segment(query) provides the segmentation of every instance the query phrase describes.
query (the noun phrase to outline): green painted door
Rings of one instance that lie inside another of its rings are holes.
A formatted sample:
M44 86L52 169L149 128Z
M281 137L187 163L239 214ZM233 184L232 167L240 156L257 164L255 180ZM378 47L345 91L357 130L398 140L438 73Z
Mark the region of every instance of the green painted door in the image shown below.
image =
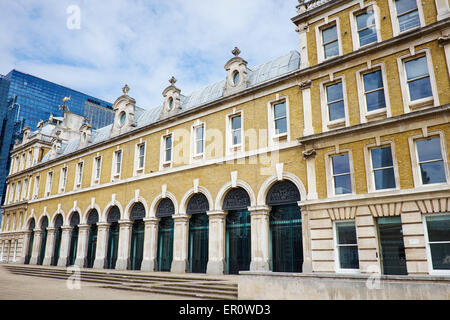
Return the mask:
M132 233L130 253L130 270L140 270L143 257L144 236L145 226L143 220L136 220L133 224L132 229Z
M51 265L56 266L58 262L60 253L61 242L62 234L62 229L60 228L58 228L55 233L55 243L54 250L53 254L52 261Z
M88 249L86 261L86 267L88 268L92 268L95 260L96 251L97 239L97 225L95 224L91 226L89 230L88 247Z
M302 272L303 257L302 238L302 225L300 208L298 206L296 202L291 204L273 206L270 215L270 237L269 242L271 246L271 263L272 271L277 272Z
M161 217L158 227L158 245L157 249L158 267L158 271L165 271L169 272L171 267L173 256L173 243L174 227L174 223L172 217Z
M34 232L33 230L30 234L30 237L28 247L28 253L27 255L24 263L27 264L29 264L32 254L33 247L34 241Z
M47 238L47 229L46 229L42 231L41 238L40 254L39 255L38 264L41 265L43 264L43 261L45 257L46 242Z
M247 271L250 269L251 255L251 229L250 212L247 210L230 210L226 217L226 273L231 274L237 274L241 271Z
M109 230L108 239L108 244L106 261L105 266L106 269L114 269L117 259L118 250L119 232L119 225L117 222L113 222L110 226Z
M388 217L386 218L378 218L378 228L381 251L381 257L383 270L383 274L390 275L407 275L405 249L403 239L401 217Z
M208 217L206 213L202 213L200 214L193 214L190 219L189 226L189 271L193 273L206 273L207 264L208 260L208 245L209 221Z
M76 258L77 249L78 239L78 226L74 226L71 232L71 237L69 255L68 264L69 266L74 265Z

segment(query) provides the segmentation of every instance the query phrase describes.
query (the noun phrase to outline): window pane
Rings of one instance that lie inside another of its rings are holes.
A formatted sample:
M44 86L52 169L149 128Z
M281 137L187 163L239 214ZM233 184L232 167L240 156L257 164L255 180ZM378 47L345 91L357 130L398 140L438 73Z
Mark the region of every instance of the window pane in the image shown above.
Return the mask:
M140 147L139 145L139 154L140 156L144 156L145 152L145 145L141 145Z
M364 73L363 79L365 92L370 91L384 87L381 72L381 70L377 70L377 71L365 74Z
M392 158L391 147L387 147L372 149L371 150L372 161L373 167L374 169L378 168L387 167L393 166L393 162Z
M335 41L324 46L324 50L325 58L336 56L339 54L339 46L338 41Z
M167 149L169 150L166 150L166 159L164 160L168 161L171 161L171 149Z
M371 12L365 12L356 16L357 28L359 30L363 28L367 27L374 24L375 23L374 20L373 13Z
M339 250L339 254L340 268L345 269L359 269L358 250L357 246L346 246L344 247L340 247Z
M420 140L416 141L417 151L419 159L420 162L432 160L437 160L442 159L440 139L440 137L435 137L433 138Z
M337 29L336 25L333 26L322 30L323 43L327 43L329 42L337 39Z
M166 149L170 149L172 146L172 138L173 137L169 136L166 138Z
M386 106L385 98L384 94L384 90L379 90L366 94L367 111L371 111L379 109L387 107Z
M405 62L405 65L407 77L408 80L413 79L420 77L429 75L428 70L426 58L425 56L419 58Z
M275 104L274 107L274 117L277 118L284 117L286 116L286 112L285 103L280 103L282 104Z
M345 110L344 103L345 102L341 101L340 102L329 104L329 120L331 121L345 118Z
M386 168L388 169L383 169L374 171L375 181L376 190L388 189L396 187L395 180L394 172L393 168Z
M337 231L338 243L339 245L346 244L355 244L357 243L356 230L355 225L352 223L340 223L338 224L337 225Z
M241 143L241 130L238 130L233 132L233 144L236 145Z
M335 193L336 195L343 194L351 193L352 192L351 185L351 177L349 173L348 175L336 176L335 179Z
M203 134L204 130L202 125L201 127L196 128L196 139L198 140L202 140L203 138Z
M377 42L377 35L375 27L372 27L361 31L359 31L359 35L360 45L362 46L375 42Z
M430 244L430 248L431 254L432 259L433 269L448 270L450 270L450 243L437 243L435 244Z
M420 25L420 20L419 15L417 10L410 13L404 15L400 17L398 17L399 23L400 32L410 29L414 28Z
M241 127L241 116L236 116L231 119L232 127L233 130L240 129Z
M432 91L429 77L428 77L417 80L408 82L409 87L410 99L412 101L432 96Z
M276 120L275 123L275 133L278 134L282 134L287 132L287 125L286 118L281 118L283 119Z
M416 0L396 0L395 2L397 13L398 15L411 10L417 8L417 5Z
M203 153L203 140L200 140L196 142L196 153L199 154Z
M450 241L450 215L439 215L437 216L428 216L426 219L427 224L428 236L430 242L443 241Z
M350 171L348 153L340 155L334 156L332 157L333 173L334 175L338 174L349 173Z
M328 85L326 88L327 96L327 101L330 102L343 99L343 93L342 86L342 82L337 83L332 85Z
M421 164L420 166L422 179L422 183L425 184L437 183L446 182L446 178L445 174L443 161L437 161L433 162L430 162Z

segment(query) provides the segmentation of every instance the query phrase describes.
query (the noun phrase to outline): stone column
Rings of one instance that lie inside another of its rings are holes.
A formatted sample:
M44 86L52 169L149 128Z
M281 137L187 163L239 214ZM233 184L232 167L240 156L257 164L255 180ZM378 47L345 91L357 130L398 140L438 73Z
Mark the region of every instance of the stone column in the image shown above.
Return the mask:
M15 239L14 242L14 247L13 258L12 262L15 263L17 262L17 250L19 239Z
M133 221L127 220L121 221L118 222L120 226L119 237L118 251L118 255L115 270L126 270L128 266L130 246L131 244L131 233L132 229Z
M270 208L264 204L263 206L251 207L249 209L251 216L251 256L250 271L270 271L270 267L269 246L269 216Z
M29 247L28 249L31 233L33 231L28 230L23 232L23 240L22 251L20 257L16 262L18 264L24 264L26 256L28 252Z
M178 273L187 273L189 265L188 258L188 245L189 227L189 223L190 215L173 215L174 223L174 242L173 259L171 268L171 272Z
M360 272L363 274L380 274L381 272L380 264L379 243L378 239L375 219L368 206L358 206L356 210L355 225L357 237L358 250L359 266Z
M71 232L73 228L72 226L63 226L61 227L62 231L61 242L59 258L58 259L57 266L66 267L70 248Z
M299 87L302 92L302 101L304 121L304 128L303 135L306 136L314 134L312 114L311 93L311 84L312 84L311 80L307 80L300 83Z
M152 272L157 270L157 248L158 226L159 218L150 217L152 218L144 218L143 220L145 224L144 245L143 260L141 266L141 271L147 271Z
M46 245L45 254L43 262L43 265L47 265L47 266L51 264L52 256L54 251L55 241L55 237L56 229L54 228L47 228L47 241Z
M32 253L30 260L30 265L35 264L37 264L40 251L41 239L42 232L41 229L34 229L34 237Z
M5 241L1 241L0 244L0 262L3 262L3 255L5 243Z
M216 211L211 211L207 213L209 217L209 240L207 272L209 274L224 274L225 270L225 219L226 215L224 211L220 210Z
M88 243L89 231L90 225L78 225L79 231L78 237L77 252L76 259L74 264L82 268L85 265L88 247Z
M99 269L103 269L105 264L107 254L108 238L108 234L109 228L111 224L109 223L97 223L97 235L96 254L94 262L93 268Z
M312 273L312 257L311 240L310 227L309 218L309 214L307 206L302 207L300 200L298 204L301 209L302 221L302 238L303 254L303 258L302 273Z

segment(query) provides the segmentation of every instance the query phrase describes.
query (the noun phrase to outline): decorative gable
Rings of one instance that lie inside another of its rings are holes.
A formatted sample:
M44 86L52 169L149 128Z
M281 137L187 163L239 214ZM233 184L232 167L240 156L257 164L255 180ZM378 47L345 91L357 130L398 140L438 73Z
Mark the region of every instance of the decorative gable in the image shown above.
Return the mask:
M161 118L166 118L171 116L177 113L180 108L181 110L180 96L181 90L175 86L175 84L177 80L172 76L172 77L169 81L171 85L164 90L162 94L164 98L163 109L162 107L161 114Z
M239 91L241 91L247 88L249 83L248 75L247 70L247 61L238 56L241 52L236 46L232 52L235 57L231 59L226 63L224 67L227 72L227 76L225 85L224 90L224 95L230 95Z
M111 132L111 136L115 136L129 131L136 126L135 117L134 119L136 101L128 95L130 89L126 84L123 89L123 95L116 100L113 105L113 109L115 112L115 116Z

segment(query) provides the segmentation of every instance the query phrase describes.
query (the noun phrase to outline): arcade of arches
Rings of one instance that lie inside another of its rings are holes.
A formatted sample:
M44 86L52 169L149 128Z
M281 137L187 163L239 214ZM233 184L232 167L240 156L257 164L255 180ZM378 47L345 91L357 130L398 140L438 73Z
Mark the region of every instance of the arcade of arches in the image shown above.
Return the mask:
M202 191L191 194L186 203L186 214L175 214L175 204L169 196L158 200L154 217L148 217L144 204L138 201L131 205L128 220L121 220L121 209L116 205L111 206L106 213L104 222L100 222L98 209L91 209L86 216L86 224L81 224L81 213L76 211L70 213L67 225L64 225L64 216L59 213L52 217L53 225L50 229L47 216L41 219L38 226L34 218L30 219L25 237L23 263L62 266L76 265L87 268L103 268L107 269L224 274L237 274L241 271L303 272L302 217L299 205L300 193L296 185L288 180L282 180L274 183L268 190L265 201L265 206L252 207L250 197L247 191L241 187L231 188L224 194L221 211L210 211L210 202Z

